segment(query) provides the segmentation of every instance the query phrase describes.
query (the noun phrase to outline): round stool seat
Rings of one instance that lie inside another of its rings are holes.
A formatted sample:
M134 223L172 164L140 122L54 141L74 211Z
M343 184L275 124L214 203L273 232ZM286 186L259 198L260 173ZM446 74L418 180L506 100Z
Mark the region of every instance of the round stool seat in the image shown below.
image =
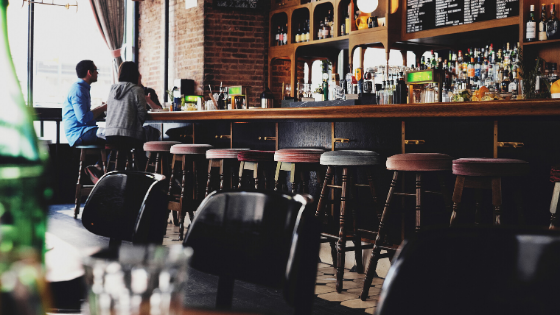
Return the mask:
M151 141L144 143L143 149L147 152L153 151L168 152L170 151L170 149L173 145L180 144L180 142L174 141Z
M212 149L207 151L206 154L206 158L209 159L237 159L238 154L241 152L251 150L248 148L233 148L231 149Z
M359 150L342 150L338 151L329 151L322 154L320 158L320 165L337 166L362 166L375 165L380 164L380 159L379 154L373 151Z
M75 148L80 149L102 149L105 147L102 145L78 145L76 146L75 147Z
M116 145L118 144L107 144L109 143L105 144L105 149L108 150L129 149L128 148L132 149L131 148L133 147L129 145L123 146L122 144Z
M550 181L553 182L560 182L560 165L555 165L551 167L550 176Z
M453 174L457 175L472 176L491 176L495 177L504 176L518 176L527 174L529 171L529 163L523 160L502 158L462 158L453 160L453 167L452 165Z
M238 161L251 162L255 162L274 161L274 157L275 151L263 151L253 150L249 150L247 151L243 151L238 153L237 157Z
M437 153L407 153L403 154L398 154L387 158L386 164L387 170L404 171L443 171L451 169L451 163L452 159L449 155Z
M319 163L321 155L326 151L319 149L305 149L283 149L276 151L274 157L274 161L283 162L300 163L298 162L305 163Z
M213 148L213 146L208 144L174 144L170 149L170 153L173 154L190 155L205 154L209 149Z

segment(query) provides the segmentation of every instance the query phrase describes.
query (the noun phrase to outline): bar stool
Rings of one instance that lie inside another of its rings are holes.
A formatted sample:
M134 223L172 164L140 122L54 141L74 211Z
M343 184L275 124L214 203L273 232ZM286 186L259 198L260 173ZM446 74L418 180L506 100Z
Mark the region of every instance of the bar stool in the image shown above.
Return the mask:
M345 260L345 252L349 250L354 250L357 273L363 273L361 238L360 233L357 228L357 219L355 205L349 201L354 197L352 191L355 187L364 186L369 187L371 193L373 197L374 204L377 204L376 191L373 181L371 167L380 164L380 158L378 153L372 151L356 150L342 150L340 151L332 151L323 153L320 158L320 165L327 166L327 170L316 212L317 217L327 214L326 208L328 201L329 188L336 188L341 189L339 234L335 235L322 232L322 236L328 239L333 250L336 240L336 252L337 256L336 263L333 254L333 264L337 270L337 275L336 289L338 293L342 292ZM360 185L355 183L348 171L353 168L366 167L368 185ZM346 249L346 239L349 232L346 226L346 213L348 204L352 205L351 209L352 225L350 234L355 248ZM335 167L342 167L342 186L330 185L333 176L333 172ZM377 211L375 206L373 210Z
M325 152L323 149L301 148L295 148L293 149L282 149L275 152L274 159L277 163L275 175L275 191L280 190L280 184L279 180L281 171L290 172L290 182L292 186L291 190L292 194L297 192L297 184L296 180L299 176L302 186L302 190L305 194L308 191L306 183L303 179L303 171L317 170L317 178L320 183L321 181L321 170L319 166L321 155Z
M165 175L169 175L169 155L170 149L173 145L180 144L180 142L174 141L150 141L143 144L144 151L148 153L148 159L146 164L145 171L148 171L149 167L152 166L154 167L154 172L159 173ZM155 153L155 161L153 165L151 163Z
M206 192L205 196L208 196L212 191L216 190L211 186L212 176L211 168L219 168L219 189L220 191L224 189L224 172L233 174L230 180L230 187L232 188L237 187L236 178L237 180L237 172L239 164L237 157L240 152L251 150L247 148L233 148L231 149L211 149L206 152L206 159L209 160L208 167L208 175L206 187Z
M131 170L129 169L137 170L138 168L135 162L134 156L132 152L132 147L124 145L109 144L105 144L105 150L109 150L115 154L110 154L107 161L106 172L109 171L111 164L115 164L113 170ZM113 158L114 156L114 162L112 158Z
M490 189L492 192L492 203L494 207L493 215L494 219L493 223L496 225L501 225L501 207L502 203L501 178L505 176L521 176L526 175L529 171L529 164L525 161L516 159L498 158L460 158L453 161L452 169L454 174L457 175L453 196L453 210L450 222L451 226L457 225L457 216L460 211L460 205L464 188L475 188L475 211L476 215L475 224L479 224L480 208L480 189ZM523 221L520 210L518 214L521 222Z
M554 188L551 201L550 210L551 215L549 229L556 229L556 220L557 222L556 213L559 199L560 195L560 165L556 165L551 167L550 176L550 181L554 183Z
M423 194L428 192L442 195L446 210L450 210L451 204L446 188L442 172L450 171L452 158L449 155L437 153L407 153L394 155L388 158L386 162L387 169L394 171L393 177L390 186L383 212L380 220L379 227L367 270L363 288L360 298L366 301L373 278L376 274L376 270L379 259L392 256L398 246L397 244L388 244L385 224L390 212L390 205L394 195L407 196L415 196L416 200L415 214L415 232L419 231L421 227L421 214ZM415 172L416 182L416 189L414 194L410 194L402 192L395 192L395 188L397 184L400 172ZM441 192L424 191L422 184L422 178L424 173L432 173L439 172L439 176ZM381 250L386 250L388 253L380 254Z
M262 175L264 183L264 189L268 189L267 172L266 167L270 165L274 162L274 155L275 151L266 151L248 150L239 152L237 158L240 163L239 168L239 182L238 189L243 189L243 173L246 169L253 172L254 187L256 191L259 189L259 171ZM259 167L259 162L261 165L260 170Z
M105 148L103 145L79 145L74 147L80 150L80 160L79 164L78 177L76 186L75 201L74 218L78 218L77 217L80 211L81 197L86 194L89 195L94 185L87 185L83 184L82 173L84 160L85 162L88 155L98 155L101 157L102 163L103 172L106 173L107 169L107 164L106 166L107 158Z
M207 144L175 144L169 149L172 155L171 174L168 193L168 209L177 213L177 220L180 226L179 233L179 240L183 240L184 230L184 217L187 212L191 221L194 219L194 211L198 205L200 189L197 168L197 163L203 163L206 161L205 157L206 151L213 147ZM174 181L174 175L173 170L175 166L176 162L181 162L182 176L181 191L179 196L172 194L172 185ZM187 175L191 170L186 164L192 164L192 174L190 182L187 181ZM185 199L185 187L190 184L189 194L188 199ZM193 202L186 202L188 200Z

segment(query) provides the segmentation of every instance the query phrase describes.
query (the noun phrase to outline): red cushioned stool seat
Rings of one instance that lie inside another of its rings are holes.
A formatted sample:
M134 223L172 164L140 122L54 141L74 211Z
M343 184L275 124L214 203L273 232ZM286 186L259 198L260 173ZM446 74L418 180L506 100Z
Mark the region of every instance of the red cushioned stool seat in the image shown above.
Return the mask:
M150 141L145 143L144 144L144 151L148 152L153 151L169 152L171 147L176 144L180 144L180 142L174 141Z
M453 160L452 170L454 175L477 176L519 176L527 174L529 171L529 166L528 162L522 160L502 158L462 158Z
M309 149L303 148L301 149L283 149L276 151L274 157L274 161L282 162L299 163L319 163L321 155L326 151L322 149Z
M259 187L259 176L264 179L264 189L268 189L268 177L269 170L273 165L275 151L268 151L248 150L239 152L237 158L239 162L239 172L238 176L239 180L238 189L246 189L249 187L244 185L244 182L248 182L248 180L243 178L244 170L252 171L253 175L252 178L254 182L254 189L257 190L263 187Z
M206 152L206 157L209 161L208 166L208 175L206 187L206 197L214 190L223 190L224 187L231 188L238 188L238 174L239 162L237 157L240 152L251 150L248 148L232 148L230 149L211 149ZM218 168L219 182L219 188L216 188L217 184L212 182L212 168ZM224 174L232 175L225 178Z
M275 151L264 151L252 150L248 150L246 151L242 151L238 153L237 158L240 161L251 162L270 161L274 161L274 157Z
M237 160L238 153L250 150L247 148L233 148L231 149L212 149L207 151L206 154L206 158L209 159L235 159Z
M207 144L174 144L170 149L170 153L173 154L197 155L204 154L214 146Z
M452 159L449 155L437 153L407 153L403 154L398 154L387 158L386 165L388 170L403 171L445 171L451 169L451 163Z

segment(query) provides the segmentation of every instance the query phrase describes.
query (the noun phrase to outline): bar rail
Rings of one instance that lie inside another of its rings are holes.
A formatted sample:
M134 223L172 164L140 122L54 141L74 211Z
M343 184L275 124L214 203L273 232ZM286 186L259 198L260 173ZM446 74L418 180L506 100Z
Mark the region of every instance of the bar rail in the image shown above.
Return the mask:
M146 120L157 121L202 121L217 120L240 121L263 120L317 120L342 121L377 118L419 118L442 117L503 117L536 116L560 116L560 100L548 99L543 100L494 101L484 102L464 102L417 104L383 105L364 105L292 108L276 108L264 109L258 108L242 110L198 111L166 112L149 112Z

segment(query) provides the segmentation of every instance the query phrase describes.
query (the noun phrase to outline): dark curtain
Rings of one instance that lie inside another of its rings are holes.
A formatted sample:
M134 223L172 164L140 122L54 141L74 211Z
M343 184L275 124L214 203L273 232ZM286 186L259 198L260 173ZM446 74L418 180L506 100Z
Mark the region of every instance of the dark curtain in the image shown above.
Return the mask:
M118 68L122 62L121 51L124 35L124 27L125 11L124 13L125 0L90 0L91 4L97 24L107 45L113 56L113 70L114 78L117 78L118 74Z

